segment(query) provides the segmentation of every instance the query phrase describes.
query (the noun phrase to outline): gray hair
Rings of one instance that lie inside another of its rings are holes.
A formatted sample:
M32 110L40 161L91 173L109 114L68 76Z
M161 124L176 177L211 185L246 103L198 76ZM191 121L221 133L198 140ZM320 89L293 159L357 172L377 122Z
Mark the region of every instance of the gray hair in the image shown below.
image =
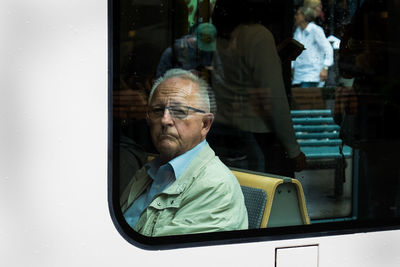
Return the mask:
M316 17L315 14L315 9L310 6L302 6L301 8L300 6L300 11L304 16L306 21L309 22L314 21Z
M209 87L206 81L199 77L189 71L177 68L169 70L162 76L155 81L150 93L148 101L148 104L150 104L154 93L160 84L165 81L172 78L179 78L191 81L198 86L198 92L200 101L204 104L207 112L212 112L216 109L215 105L215 101L212 92Z

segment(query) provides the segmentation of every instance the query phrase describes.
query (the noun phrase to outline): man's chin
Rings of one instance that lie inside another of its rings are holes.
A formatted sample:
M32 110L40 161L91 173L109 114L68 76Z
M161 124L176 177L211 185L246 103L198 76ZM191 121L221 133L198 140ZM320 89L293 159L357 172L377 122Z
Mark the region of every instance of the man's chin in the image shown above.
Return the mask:
M170 154L174 151L176 150L176 143L169 139L164 139L160 141L159 140L157 147L158 152L161 154Z
M162 164L165 164L176 157L176 153L170 149L164 149L166 150L159 149L159 153L160 159Z

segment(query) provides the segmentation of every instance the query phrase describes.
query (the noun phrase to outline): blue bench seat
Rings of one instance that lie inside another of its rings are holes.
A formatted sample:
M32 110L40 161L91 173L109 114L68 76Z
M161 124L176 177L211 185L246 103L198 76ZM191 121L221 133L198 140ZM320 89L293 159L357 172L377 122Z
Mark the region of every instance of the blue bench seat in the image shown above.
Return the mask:
M331 168L335 169L335 196L340 196L343 192L344 172L345 164L345 158L352 158L352 149L348 146L342 144L342 140L340 138L340 126L335 123L330 110L326 109L321 110L292 110L291 113L297 140L303 153L306 155L307 159L308 168L311 169Z
M308 159L312 160L313 159L342 159L343 157L347 158L351 157L352 153L352 151L350 147L346 146L344 147L342 153L339 149L339 146L301 146L301 149Z

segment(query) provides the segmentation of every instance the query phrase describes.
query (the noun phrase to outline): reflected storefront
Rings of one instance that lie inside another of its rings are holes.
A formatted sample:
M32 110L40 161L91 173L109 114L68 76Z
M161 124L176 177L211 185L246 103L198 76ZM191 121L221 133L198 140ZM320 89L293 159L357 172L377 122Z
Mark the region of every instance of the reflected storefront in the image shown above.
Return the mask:
M158 153L152 143L146 117L148 97L154 81L168 69L181 68L188 70L207 81L213 94L212 109L215 119L207 140L217 155L228 167L245 172L276 175L293 178L300 182L304 190L305 200L311 225L344 221L369 222L394 220L400 216L400 168L399 163L400 136L396 125L400 120L400 74L397 65L400 60L400 5L396 0L366 0L308 1L315 12L301 24L296 16L300 7L304 6L303 1L219 0L213 1L181 0L121 0L116 4L119 23L114 32L113 69L113 193L117 199L137 170ZM296 69L291 67L301 60L306 65L304 73L309 74L308 65L325 73L319 82L306 77L304 82L314 82L306 86L293 85ZM323 59L330 53L323 49L321 33L331 51L331 61ZM307 17L307 10L303 9L301 16ZM318 53L310 55L312 48Z

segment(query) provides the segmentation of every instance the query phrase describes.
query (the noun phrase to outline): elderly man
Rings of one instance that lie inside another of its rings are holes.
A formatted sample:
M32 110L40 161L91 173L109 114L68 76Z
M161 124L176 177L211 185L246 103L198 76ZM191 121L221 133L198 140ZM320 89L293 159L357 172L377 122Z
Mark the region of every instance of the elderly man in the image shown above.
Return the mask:
M153 143L160 154L136 173L121 196L121 206L125 219L132 228L143 235L156 236L175 235L206 232L244 229L248 228L248 218L243 196L240 186L232 173L215 155L214 151L210 148L205 138L210 129L214 117L210 110L210 104L206 82L187 71L179 69L173 69L166 72L164 76L155 82L149 97L148 118Z

